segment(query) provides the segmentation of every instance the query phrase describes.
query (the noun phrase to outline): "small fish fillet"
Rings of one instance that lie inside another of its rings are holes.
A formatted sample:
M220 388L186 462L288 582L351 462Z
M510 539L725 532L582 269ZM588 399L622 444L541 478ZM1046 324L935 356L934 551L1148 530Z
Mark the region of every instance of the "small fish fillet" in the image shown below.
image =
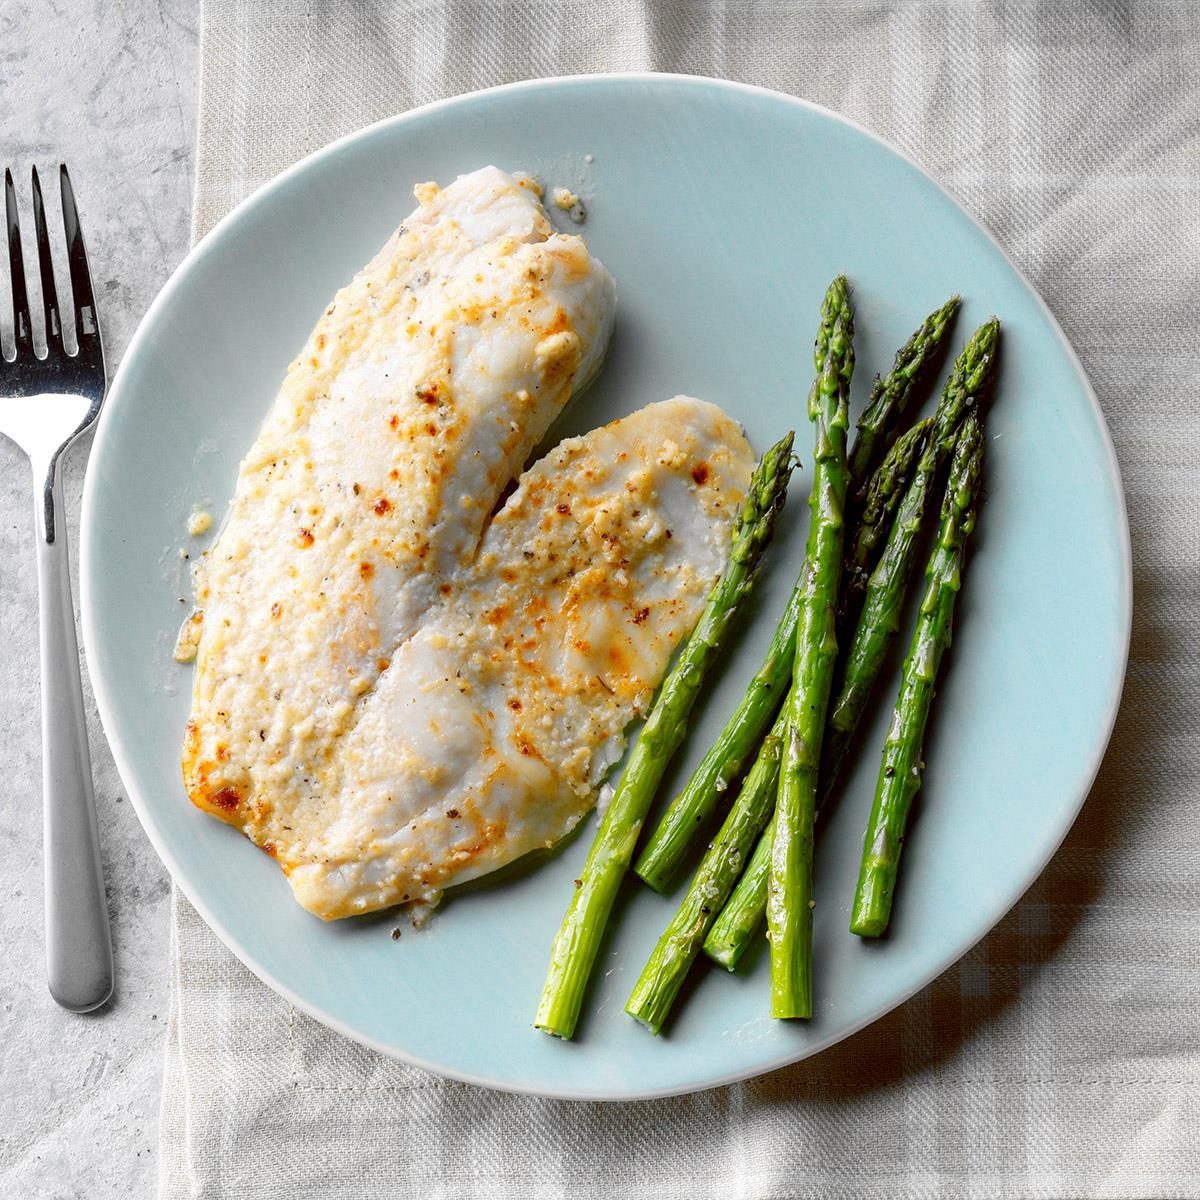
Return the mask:
M691 629L728 555L732 522L749 478L753 456L739 428L714 405L679 397L644 409L588 435L565 442L529 470L489 527L476 558L379 679L317 788L298 806L276 810L251 832L257 842L270 841L301 905L325 918L343 917L413 900L435 902L443 889L493 870L532 850L553 845L592 807L606 771L623 751L625 726L646 709L675 648Z

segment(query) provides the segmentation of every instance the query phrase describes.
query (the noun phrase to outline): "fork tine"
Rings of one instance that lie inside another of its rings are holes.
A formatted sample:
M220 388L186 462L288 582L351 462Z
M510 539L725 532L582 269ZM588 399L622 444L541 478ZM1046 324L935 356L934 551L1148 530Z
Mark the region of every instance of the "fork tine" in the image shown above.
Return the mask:
M5 180L7 236L8 243L16 350L18 357L32 350L32 331L22 250L15 190L10 169L5 169Z
M62 334L50 247L43 200L37 169L32 167L32 182L33 206L45 320L45 333L48 351L62 351Z
M82 349L86 338L98 336L98 324L91 278L73 190L66 165L60 164L60 185L64 226L68 247L68 257L74 305L77 341Z

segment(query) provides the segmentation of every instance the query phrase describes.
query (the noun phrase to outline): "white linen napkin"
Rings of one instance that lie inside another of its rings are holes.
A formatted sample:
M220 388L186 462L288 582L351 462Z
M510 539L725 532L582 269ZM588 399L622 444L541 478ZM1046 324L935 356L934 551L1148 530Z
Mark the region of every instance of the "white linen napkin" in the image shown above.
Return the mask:
M161 1126L161 1197L371 1200L378 1197L637 1198L1200 1196L1200 854L1200 401L1200 5L1164 2L952 3L551 0L336 3L332 0L207 0L204 13L195 233L307 151L367 123L442 96L532 76L618 69L659 69L727 76L796 93L851 116L898 144L935 173L999 238L1049 302L1083 359L1117 442L1129 503L1135 562L1135 627L1128 683L1112 747L1082 816L1054 861L1013 912L958 965L896 1012L831 1051L760 1080L687 1098L623 1105L553 1102L488 1093L398 1065L325 1030L267 990L229 955L180 896L174 906L170 1035Z

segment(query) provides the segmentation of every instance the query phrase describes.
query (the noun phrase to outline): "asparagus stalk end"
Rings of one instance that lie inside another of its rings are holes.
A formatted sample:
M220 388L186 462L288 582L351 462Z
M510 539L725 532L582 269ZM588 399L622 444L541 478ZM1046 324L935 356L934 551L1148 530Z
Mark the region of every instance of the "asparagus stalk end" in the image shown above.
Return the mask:
M535 1018L536 1028L565 1039L573 1036L590 976L619 886L629 866L640 830L666 766L685 735L687 720L707 672L739 606L752 587L757 566L771 538L775 519L783 504L792 467L791 447L794 435L789 433L764 454L753 474L733 529L731 553L725 569L710 593L701 616L662 685L604 815L552 947L550 964Z

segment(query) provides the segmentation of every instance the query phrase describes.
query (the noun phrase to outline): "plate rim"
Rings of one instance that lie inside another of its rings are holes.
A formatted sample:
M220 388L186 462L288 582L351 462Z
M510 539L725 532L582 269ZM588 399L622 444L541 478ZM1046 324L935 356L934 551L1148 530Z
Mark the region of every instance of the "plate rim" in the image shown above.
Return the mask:
M248 195L218 221L179 262L142 317L123 354L96 424L85 476L80 517L80 618L85 652L101 724L121 780L144 831L171 878L223 945L266 986L326 1027L389 1058L444 1078L509 1094L564 1100L620 1102L693 1094L771 1073L827 1050L893 1011L935 980L995 929L1043 872L1076 821L1092 789L1111 740L1125 686L1131 641L1133 606L1132 553L1127 498L1109 425L1079 356L1041 294L990 231L935 176L908 153L855 120L815 102L769 88L731 80L680 73L636 71L551 76L518 81L448 97L386 117L344 135L306 155ZM101 642L91 581L99 567L91 515L95 508L99 472L93 468L110 436L110 412L157 316L168 307L196 265L249 208L268 202L274 193L322 159L334 158L354 142L496 94L605 84L662 82L784 102L845 125L913 168L981 232L1031 295L1066 354L1098 422L1120 514L1116 534L1122 571L1120 660L1100 735L1096 738L1083 787L1052 829L1047 851L1003 899L994 919L968 941L957 943L911 987L849 1026L764 1063L697 1082L648 1088L547 1088L448 1068L369 1037L293 991L241 952L235 932L228 930L197 895L157 827L150 807L130 781L135 775L132 759L116 732L118 706L106 676L91 671L90 651Z

